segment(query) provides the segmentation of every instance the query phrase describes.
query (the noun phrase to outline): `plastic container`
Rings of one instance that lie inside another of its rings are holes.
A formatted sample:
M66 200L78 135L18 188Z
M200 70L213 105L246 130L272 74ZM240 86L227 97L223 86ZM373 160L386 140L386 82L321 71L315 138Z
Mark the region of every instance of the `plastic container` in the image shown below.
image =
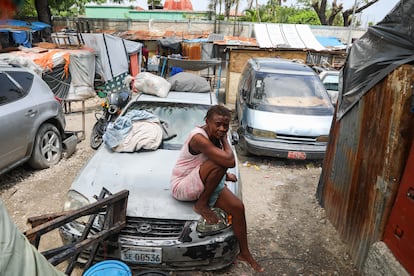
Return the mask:
M129 267L124 263L120 261L114 260L108 260L97 263L88 269L83 275L86 276L132 276L132 273Z

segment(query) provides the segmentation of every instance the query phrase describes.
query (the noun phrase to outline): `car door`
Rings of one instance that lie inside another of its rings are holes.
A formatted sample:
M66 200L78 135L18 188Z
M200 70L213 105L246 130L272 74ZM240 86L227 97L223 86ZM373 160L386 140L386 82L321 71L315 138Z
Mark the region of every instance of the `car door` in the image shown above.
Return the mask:
M36 104L36 99L31 96L28 92L31 86L30 80L33 81L33 75L27 72L6 72L2 71L0 75L1 90L0 95L0 139L1 143L0 148L0 171L14 164L22 159L31 152L28 146L31 142L29 140L31 129L33 122L37 116L38 112ZM23 79L25 83L23 86L16 80Z

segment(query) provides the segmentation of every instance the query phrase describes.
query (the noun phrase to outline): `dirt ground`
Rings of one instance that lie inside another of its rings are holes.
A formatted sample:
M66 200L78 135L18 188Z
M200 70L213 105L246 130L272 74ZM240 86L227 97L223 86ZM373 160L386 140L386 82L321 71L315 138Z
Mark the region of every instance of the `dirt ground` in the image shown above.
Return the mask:
M241 171L243 199L246 209L250 249L266 271L259 275L359 275L336 231L325 216L324 211L317 203L315 193L321 170L321 162L312 162L308 161L298 162L271 158L239 156L239 166ZM28 229L27 218L54 212L61 211L66 192L77 173L94 152L89 145L89 135L94 121L94 110L100 102L99 98L87 100L86 125L86 139L80 142L74 155L67 159L63 159L59 164L47 170L35 171L24 165L0 176L0 195L6 206L10 215L20 230L24 231ZM237 263L227 268L214 272L191 272L169 273L173 275L238 275L243 276L256 275L245 263ZM81 113L66 114L68 130L82 130ZM45 249L61 243L58 233L54 232L41 241L41 249ZM81 275L83 270L77 269L71 275ZM73 105L73 110L79 110L77 105ZM65 266L61 265L59 269L64 270Z

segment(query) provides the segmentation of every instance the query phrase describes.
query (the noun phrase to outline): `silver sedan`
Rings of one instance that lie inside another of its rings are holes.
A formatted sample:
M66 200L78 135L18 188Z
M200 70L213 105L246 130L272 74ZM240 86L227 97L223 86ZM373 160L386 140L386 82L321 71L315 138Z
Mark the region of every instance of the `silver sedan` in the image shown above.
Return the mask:
M0 63L0 138L1 142L0 149L0 174L1 174L27 161L32 168L39 169L47 168L58 163L62 156L63 149L62 140L64 136L65 120L61 104L59 99L55 97L48 85L37 75L30 72L23 68L16 67L2 63Z

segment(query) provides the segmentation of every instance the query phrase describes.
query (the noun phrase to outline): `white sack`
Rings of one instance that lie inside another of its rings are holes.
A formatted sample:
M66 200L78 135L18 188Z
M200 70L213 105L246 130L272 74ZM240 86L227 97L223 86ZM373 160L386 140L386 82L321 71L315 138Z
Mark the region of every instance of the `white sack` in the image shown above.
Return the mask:
M165 79L161 77L148 72L143 72L141 73L140 73L135 77L134 86L138 91L144 93L153 95L161 97L166 97L168 94L171 87L171 84Z

